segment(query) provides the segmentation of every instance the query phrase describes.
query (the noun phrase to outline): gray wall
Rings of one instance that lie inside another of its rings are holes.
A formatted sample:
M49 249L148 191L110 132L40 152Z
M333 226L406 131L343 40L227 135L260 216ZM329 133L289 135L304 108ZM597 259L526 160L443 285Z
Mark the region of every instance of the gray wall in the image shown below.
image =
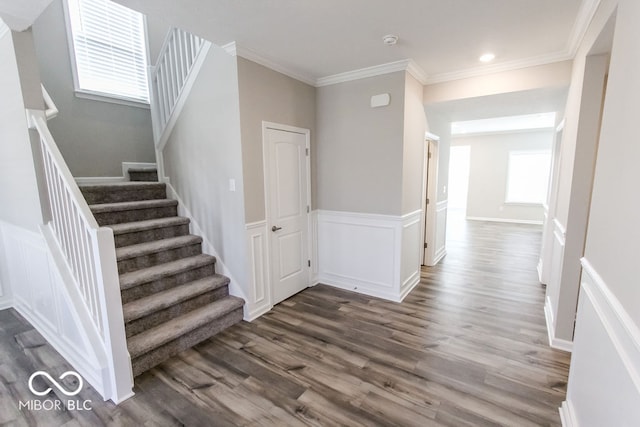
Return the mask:
M197 78L190 95L163 151L166 175L189 211L201 228L205 238L214 246L222 261L242 287L248 283L248 269L245 239L245 224L239 103L236 58L230 56L220 48L212 47ZM234 179L236 183L236 192L229 191L229 179Z
M405 71L317 88L317 140L316 149L317 209L393 215L402 215L403 156ZM370 108L370 96L389 92L391 99L389 107Z
M237 61L240 102L240 113L242 144L242 156L244 175L245 211L247 223L266 219L265 206L262 129L262 121L268 121L307 129L311 129L312 165L311 169L312 185L312 195L315 194L315 146L316 88L238 56ZM317 204L312 199L312 207Z
M25 113L20 81L11 34L9 30L0 39L0 194L0 220L35 231L42 222L38 189Z
M122 176L121 163L125 161L134 162L155 162L150 113L148 109L79 98L75 96L62 0L54 0L33 25L33 30L40 66L41 77L44 84L60 111L57 118L49 122L50 129L71 171L74 176Z
M405 89L404 124L403 167L402 212L404 214L422 209L422 193L424 158L426 121L423 103L423 85L406 72Z
M543 209L541 205L505 204L507 181L509 152L515 150L551 150L554 134L553 130L467 136L454 137L451 146L470 146L470 168L466 215L470 217L530 221L543 221Z

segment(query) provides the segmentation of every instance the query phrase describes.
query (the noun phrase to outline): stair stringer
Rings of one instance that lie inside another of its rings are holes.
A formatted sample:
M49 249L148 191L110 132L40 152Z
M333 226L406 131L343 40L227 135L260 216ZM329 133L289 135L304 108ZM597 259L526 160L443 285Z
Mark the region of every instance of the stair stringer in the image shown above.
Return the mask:
M249 322L250 318L248 311L246 302L249 300L233 274L226 266L216 250L214 245L210 242L202 228L199 226L198 222L188 209L185 204L169 181L166 176L162 181L166 184L167 194L167 198L178 201L178 215L189 218L190 222L191 233L201 237L203 239L202 244L202 252L209 255L216 257L216 271L220 274L227 276L230 280L228 287L230 295L242 298L245 302L243 309L243 319Z

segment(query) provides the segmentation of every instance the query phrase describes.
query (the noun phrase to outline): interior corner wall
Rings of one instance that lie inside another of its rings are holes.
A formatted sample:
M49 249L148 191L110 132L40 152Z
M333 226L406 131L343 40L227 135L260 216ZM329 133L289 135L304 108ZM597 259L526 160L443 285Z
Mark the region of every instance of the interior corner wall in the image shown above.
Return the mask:
M229 55L222 49L212 46L209 51L188 98L163 151L165 173L182 204L192 217L192 227L196 225L205 240L203 247L211 245L222 263L240 287L248 286L248 265L245 238L245 219L239 102L236 58ZM235 180L235 190L230 190L230 180Z
M266 220L264 176L262 122L267 121L311 130L311 150L312 207L316 207L315 196L316 181L315 177L316 105L316 88L241 57L237 57L238 83L240 102L240 115L242 146L242 156L244 180L246 222L251 223Z
M58 116L47 123L71 171L74 176L122 176L122 162L155 162L155 154L150 113L149 109L80 98L75 96L66 26L62 0L54 0L33 25L33 30L40 67L40 72L43 83L59 110Z
M402 199L405 71L393 73L325 86L317 89L317 127L316 148L317 208L322 210L391 215L402 215ZM390 93L390 104L384 107L372 108L369 103L372 95Z
M472 218L483 218L497 220L531 222L543 222L543 205L505 204L507 184L509 152L526 150L535 151L551 150L554 134L553 130L532 131L466 136L459 136L452 139L452 146L470 146L470 166L466 216Z

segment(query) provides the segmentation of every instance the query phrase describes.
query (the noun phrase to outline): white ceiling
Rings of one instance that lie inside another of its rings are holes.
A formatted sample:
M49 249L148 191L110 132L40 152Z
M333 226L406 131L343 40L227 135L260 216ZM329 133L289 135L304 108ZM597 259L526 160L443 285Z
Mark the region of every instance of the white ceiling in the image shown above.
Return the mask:
M172 24L194 32L221 46L233 41L240 47L254 52L292 74L309 81L350 71L412 58L427 77L426 82L442 81L457 77L569 59L599 0L315 0L180 0L116 0L121 3L150 15L170 17ZM491 65L480 65L477 57L488 51L495 53L496 59ZM390 47L382 44L382 37L387 34L399 35L398 45Z

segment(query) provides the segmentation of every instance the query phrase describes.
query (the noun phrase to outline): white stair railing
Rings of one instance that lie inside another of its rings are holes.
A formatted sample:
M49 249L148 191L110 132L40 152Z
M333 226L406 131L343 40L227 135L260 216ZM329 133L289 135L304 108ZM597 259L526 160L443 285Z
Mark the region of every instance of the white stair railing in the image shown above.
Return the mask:
M194 79L193 71L198 69L204 60L211 43L199 37L185 31L173 27L167 35L156 64L150 69L151 95L151 107L153 118L153 130L156 147L161 150L168 136L168 132L173 126L181 108L184 103L184 94L189 92Z
M113 233L111 229L98 225L64 160L45 122L46 112L28 110L30 127L37 130L39 135L42 164L48 199L49 226L61 252L86 309L89 312L93 327L99 336L104 352L107 356L108 382L107 397L117 402L131 395L133 383L130 357L127 348Z

